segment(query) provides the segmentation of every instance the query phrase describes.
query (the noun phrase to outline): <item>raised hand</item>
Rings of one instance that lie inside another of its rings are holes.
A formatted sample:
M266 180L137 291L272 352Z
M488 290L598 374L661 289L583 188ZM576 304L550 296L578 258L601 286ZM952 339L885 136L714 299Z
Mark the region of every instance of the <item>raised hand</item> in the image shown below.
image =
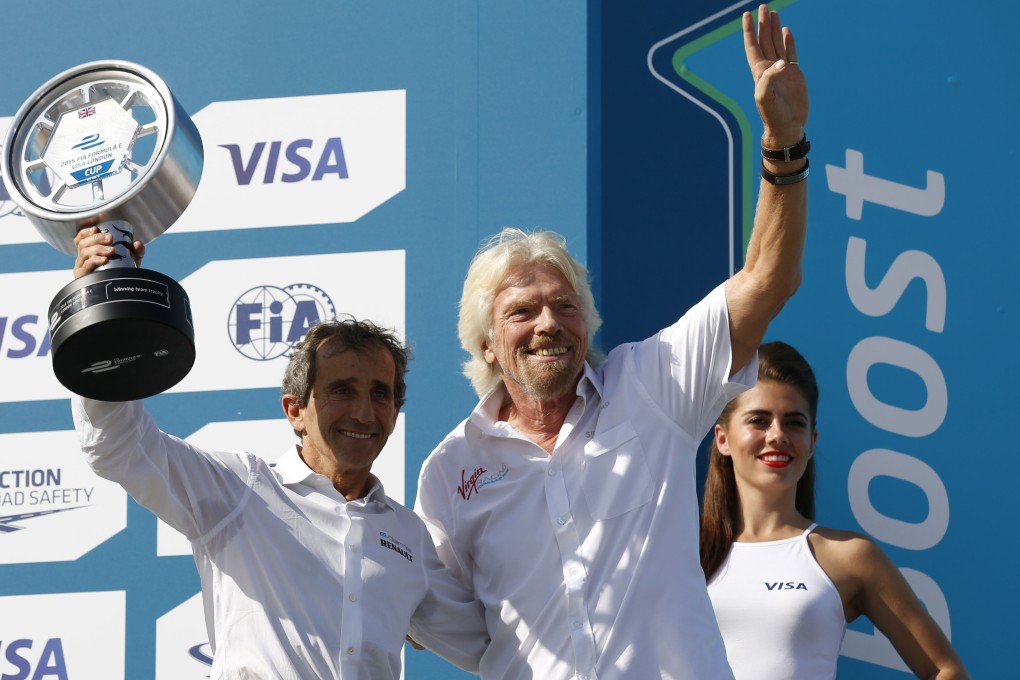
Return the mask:
M743 20L744 48L749 67L755 83L755 101L764 125L763 145L773 149L797 144L803 136L808 116L808 97L806 80L800 68L793 34L788 27L782 27L778 12L770 11L765 4L759 6L757 27L751 12L744 12Z

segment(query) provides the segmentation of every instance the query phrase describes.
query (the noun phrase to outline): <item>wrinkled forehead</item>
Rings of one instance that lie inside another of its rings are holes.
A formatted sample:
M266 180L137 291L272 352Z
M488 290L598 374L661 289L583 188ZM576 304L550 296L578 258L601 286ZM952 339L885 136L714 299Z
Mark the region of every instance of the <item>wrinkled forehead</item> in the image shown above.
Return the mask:
M510 288L524 288L542 283L548 283L555 287L561 287L563 294L575 292L568 279L560 269L552 264L544 262L529 262L512 267L496 290L496 295Z
M368 342L363 345L352 346L348 344L340 337L332 337L323 340L317 347L316 352L320 360L335 359L343 356L348 353L360 360L375 358L380 353L388 354L381 343L373 342Z
M334 379L341 374L350 378L358 377L381 382L392 387L395 383L396 371L395 362L390 352L382 344L373 343L352 347L345 344L341 341L331 342L327 340L320 344L318 350L318 362L317 381L321 379L327 380Z

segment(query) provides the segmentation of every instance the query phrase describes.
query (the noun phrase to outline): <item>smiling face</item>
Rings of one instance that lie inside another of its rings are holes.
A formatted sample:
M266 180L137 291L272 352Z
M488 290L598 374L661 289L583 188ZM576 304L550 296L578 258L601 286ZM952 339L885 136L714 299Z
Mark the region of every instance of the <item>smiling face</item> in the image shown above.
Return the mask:
M581 309L579 297L559 270L549 265L525 265L511 272L494 298L492 333L484 348L485 361L499 366L505 384L515 400L520 396L536 401L549 402L571 394L576 387L587 351L587 325Z
M316 472L331 478L339 491L349 498L363 495L373 462L382 450L395 425L398 412L394 399L395 363L389 351L380 346L370 346L362 351L333 346L327 341L316 350L316 375L307 404L301 406L293 395L284 395L284 408L293 428L301 434L301 455L306 464Z
M715 443L720 453L731 458L738 487L746 485L765 488L777 487L793 490L803 474L813 452L817 434L811 421L809 405L802 392L792 385L771 381L759 381L754 388L743 393L737 400L728 420L715 428Z

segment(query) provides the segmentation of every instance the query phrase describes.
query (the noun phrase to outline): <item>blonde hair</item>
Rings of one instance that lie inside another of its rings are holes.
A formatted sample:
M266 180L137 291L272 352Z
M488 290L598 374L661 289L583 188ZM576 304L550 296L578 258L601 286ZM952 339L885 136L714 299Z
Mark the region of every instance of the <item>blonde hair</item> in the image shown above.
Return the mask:
M463 364L463 372L481 398L502 380L498 368L485 360L484 353L485 342L492 340L492 310L495 296L509 275L518 268L525 265L539 264L553 266L562 273L573 290L580 298L581 308L587 327L588 352L586 359L591 365L599 365L603 357L594 346L593 339L602 322L595 306L587 269L568 253L564 237L552 231L537 230L529 233L517 228L507 227L483 244L472 260L464 284L459 309L458 334L462 347L471 355Z

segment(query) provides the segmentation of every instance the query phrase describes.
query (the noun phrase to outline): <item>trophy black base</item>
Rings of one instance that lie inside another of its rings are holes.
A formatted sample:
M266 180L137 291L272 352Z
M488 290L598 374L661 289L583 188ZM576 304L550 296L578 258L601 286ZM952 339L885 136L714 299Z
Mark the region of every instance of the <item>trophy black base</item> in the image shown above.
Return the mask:
M192 368L195 358L194 334L189 300L182 286L171 278L156 271L138 268L115 268L96 271L73 281L58 292L49 308L53 370L58 380L68 389L78 395L102 401L130 401L159 394L180 382Z

